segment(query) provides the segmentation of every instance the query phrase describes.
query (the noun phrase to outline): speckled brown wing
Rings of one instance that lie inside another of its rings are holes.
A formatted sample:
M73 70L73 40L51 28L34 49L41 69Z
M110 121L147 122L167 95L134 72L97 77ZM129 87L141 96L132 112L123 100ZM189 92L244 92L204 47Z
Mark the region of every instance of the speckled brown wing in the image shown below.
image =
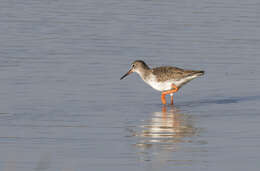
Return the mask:
M177 81L186 77L188 77L199 73L203 74L203 71L185 70L180 68L168 66L162 66L164 67L160 67L154 68L152 69L152 73L157 76L157 81L162 82L169 80L175 80Z

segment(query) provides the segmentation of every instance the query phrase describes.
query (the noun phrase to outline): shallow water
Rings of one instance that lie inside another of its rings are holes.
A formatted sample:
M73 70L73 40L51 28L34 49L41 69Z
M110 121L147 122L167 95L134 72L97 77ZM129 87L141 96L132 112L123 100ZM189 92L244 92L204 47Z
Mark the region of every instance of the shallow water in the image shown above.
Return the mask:
M64 1L1 0L0 5L0 81L0 169L4 171L57 170L67 171L90 170L201 170L255 170L259 167L260 149L260 117L259 113L260 91L259 87L260 41L260 3L255 0L244 1L240 0L221 0L216 2L204 0L196 1L140 1L94 0ZM130 63L137 59L144 60L153 67L167 64L190 69L199 69L207 71L205 75L192 81L175 94L175 106L161 106L160 94L142 82L135 73L120 82L119 78L130 68Z

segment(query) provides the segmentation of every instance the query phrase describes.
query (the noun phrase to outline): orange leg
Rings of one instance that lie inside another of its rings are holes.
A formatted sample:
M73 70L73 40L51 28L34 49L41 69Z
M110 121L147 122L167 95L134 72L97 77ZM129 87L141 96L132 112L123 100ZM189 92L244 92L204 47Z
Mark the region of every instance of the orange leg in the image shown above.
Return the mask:
M165 95L167 95L162 93L161 96L161 100L163 104L167 104L166 103Z
M171 95L171 105L173 105L173 94L169 94Z
M167 91L162 92L161 99L162 103L165 104L166 104L166 101L165 96L168 94L172 94L178 91L178 89L176 85L174 84L172 84L172 89ZM171 104L173 104L173 96L171 96Z

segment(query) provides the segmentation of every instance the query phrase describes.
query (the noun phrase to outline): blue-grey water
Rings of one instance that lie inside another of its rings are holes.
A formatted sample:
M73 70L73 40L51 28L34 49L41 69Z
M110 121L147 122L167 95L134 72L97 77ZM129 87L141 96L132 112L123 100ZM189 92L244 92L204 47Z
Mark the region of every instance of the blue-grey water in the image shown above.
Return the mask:
M0 0L0 171L80 171L91 170L106 171L159 170L163 171L178 170L209 170L213 171L226 170L257 170L260 166L260 76L260 3L256 0L220 0L216 1L204 0L186 0L182 1L172 0L129 0L80 0L76 1L66 0ZM149 87L135 73L120 82L119 78L129 69L130 63L137 59L145 60L151 67L170 65L191 69L205 70L206 74L184 86L175 96L175 105L161 106L160 93Z

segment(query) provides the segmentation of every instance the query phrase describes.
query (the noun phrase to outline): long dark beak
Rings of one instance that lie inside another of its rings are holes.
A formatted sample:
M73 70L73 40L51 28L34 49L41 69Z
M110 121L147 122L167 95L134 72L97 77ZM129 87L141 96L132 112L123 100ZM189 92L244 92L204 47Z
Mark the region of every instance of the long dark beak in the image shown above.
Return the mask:
M128 75L132 73L133 72L132 69L132 67L127 73L123 75L120 79L121 80L127 76Z

